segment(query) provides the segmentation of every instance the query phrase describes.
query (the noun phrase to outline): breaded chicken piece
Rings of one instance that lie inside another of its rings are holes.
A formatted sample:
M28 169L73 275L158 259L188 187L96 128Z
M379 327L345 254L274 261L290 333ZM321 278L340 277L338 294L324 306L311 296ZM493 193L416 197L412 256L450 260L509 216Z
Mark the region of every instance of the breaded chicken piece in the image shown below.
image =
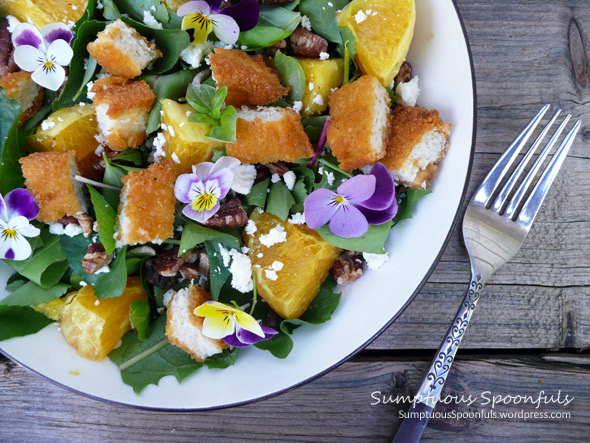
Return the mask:
M420 107L397 106L393 111L389 121L391 127L386 149L387 153L381 161L386 167L392 171L395 180L399 183L416 188L426 188L430 186L430 181L438 171L436 164L443 158L449 145L448 141L450 134L451 124L444 124L436 110L427 110Z
M87 44L87 49L91 56L95 58L100 66L101 66L111 75L129 79L139 76L146 67L162 55L161 51L133 28L117 18L117 20L106 26L105 30L98 33L96 41Z
M19 128L38 111L42 104L44 95L43 90L40 86L31 79L31 73L23 71L12 73L0 78L0 87L4 88L8 96L15 100L20 104L22 111L20 115L18 124Z
M115 235L117 248L127 245L143 244L149 242L159 244L165 240L174 237L173 224L175 216L175 207L176 199L174 193L174 187L176 178L172 161L167 161L157 164L153 164L146 169L131 172L126 176L122 178L124 184L121 195L117 218L117 231Z
M385 154L385 143L387 135L391 101L388 93L375 76L365 75L333 92L330 96L329 100L331 123L327 132L327 142L340 164L340 168L345 171L350 171L380 160Z
M297 112L291 109L276 107L260 107L256 109L244 108L237 112L236 134L237 142L226 144L227 154L238 159L243 163L270 163L280 161L292 162L304 158L313 157L314 150L301 122L301 117Z
M273 103L289 93L291 88L282 86L277 72L265 64L262 55L250 56L245 52L234 49L218 49L209 56L213 77L218 88L228 86L228 93L226 97L226 104L236 106L260 106Z
M87 211L88 201L84 193L84 186L79 182L74 180L74 176L79 174L75 159L75 151L54 152L34 153L20 159L27 189L33 194L41 210L37 219L45 223L52 223L65 216L76 216Z
M204 318L194 315L194 309L211 299L210 295L200 287L191 285L179 291L174 295L168 304L167 309L167 321L165 333L170 342L190 354L195 361L202 362L208 357L221 352L229 346L221 339L212 339L204 335L202 331Z
M92 87L94 108L99 129L106 140L109 147L114 150L121 150L138 147L143 143L146 137L146 132L149 113L153 104L155 97L148 84L144 81L131 81L118 77L106 77L96 81Z

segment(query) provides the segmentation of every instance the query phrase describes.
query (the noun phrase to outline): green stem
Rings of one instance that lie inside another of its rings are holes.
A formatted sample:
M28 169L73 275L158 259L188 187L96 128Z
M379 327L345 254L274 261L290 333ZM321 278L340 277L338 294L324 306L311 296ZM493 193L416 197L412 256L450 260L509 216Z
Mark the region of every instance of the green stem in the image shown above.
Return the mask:
M344 57L344 70L342 86L348 83L349 82L350 70L350 51L347 46L348 42L348 40L345 44Z
M139 353L133 357L119 365L119 370L122 372L144 359L157 352L169 344L167 337L155 345Z
M256 305L257 301L257 276L256 272L254 272L252 277L253 279L253 298L252 305L250 311L250 315L252 315Z

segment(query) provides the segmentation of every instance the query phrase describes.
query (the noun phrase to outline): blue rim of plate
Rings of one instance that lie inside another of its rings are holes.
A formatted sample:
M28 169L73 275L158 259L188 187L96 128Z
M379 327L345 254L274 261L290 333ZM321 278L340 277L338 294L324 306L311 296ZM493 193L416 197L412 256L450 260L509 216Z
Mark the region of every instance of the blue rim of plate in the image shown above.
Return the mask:
M306 379L288 387L269 394L239 402L222 405L196 408L165 408L135 405L108 399L82 392L53 380L15 359L4 351L0 350L3 355L32 372L60 387L72 392L94 400L125 406L137 409L162 412L195 412L216 410L251 404L277 396L298 388L319 378L335 369L361 352L390 326L405 310L419 293L438 264L460 219L462 213L472 168L475 150L477 126L477 92L474 66L471 48L463 19L455 0L451 0L460 23L465 41L470 64L473 94L473 129L469 163L461 197L453 221L441 248L435 259L422 280L407 301L383 327L363 344L345 357L322 371Z

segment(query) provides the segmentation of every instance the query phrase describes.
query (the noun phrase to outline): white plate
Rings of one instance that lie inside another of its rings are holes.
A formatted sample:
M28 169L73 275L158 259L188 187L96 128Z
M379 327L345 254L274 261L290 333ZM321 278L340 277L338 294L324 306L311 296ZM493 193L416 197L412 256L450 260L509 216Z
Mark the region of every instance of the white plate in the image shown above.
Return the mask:
M424 107L438 109L443 120L453 124L450 149L433 183L433 193L418 203L413 219L400 223L390 235L387 246L391 260L378 271L370 271L358 281L344 288L340 305L329 322L318 326L301 327L294 332L294 349L287 359L281 360L255 348L241 351L235 366L222 370L200 369L180 384L171 376L163 378L157 386L150 385L138 396L122 381L116 366L107 359L101 362L93 362L80 357L65 342L54 323L35 335L0 342L0 351L16 361L54 382L83 394L106 400L140 407L177 410L216 408L248 402L276 394L306 382L334 368L363 348L394 320L422 286L442 253L456 220L463 197L471 163L475 117L475 88L468 44L456 7L451 0L417 0L417 18L415 34L408 58L420 79L421 93L419 104ZM0 268L0 287L3 288L10 269L2 262Z

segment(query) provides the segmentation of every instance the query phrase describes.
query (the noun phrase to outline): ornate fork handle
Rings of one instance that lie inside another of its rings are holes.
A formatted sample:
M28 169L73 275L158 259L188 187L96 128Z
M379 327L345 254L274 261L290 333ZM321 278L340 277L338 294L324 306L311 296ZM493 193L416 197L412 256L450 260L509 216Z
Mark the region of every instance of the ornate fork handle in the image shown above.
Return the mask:
M416 396L412 406L408 411L393 441L401 443L418 442L429 420L430 415L439 399L457 351L469 324L471 317L480 297L480 293L486 283L481 274L472 269L472 278L463 301L442 343Z
M482 278L481 274L472 271L471 281L465 295L465 297L457 313L454 321L451 325L430 367L427 375L419 390L416 395L416 400L434 408L439 398L459 346L462 340L470 321L471 317L480 297L480 293L485 283Z

